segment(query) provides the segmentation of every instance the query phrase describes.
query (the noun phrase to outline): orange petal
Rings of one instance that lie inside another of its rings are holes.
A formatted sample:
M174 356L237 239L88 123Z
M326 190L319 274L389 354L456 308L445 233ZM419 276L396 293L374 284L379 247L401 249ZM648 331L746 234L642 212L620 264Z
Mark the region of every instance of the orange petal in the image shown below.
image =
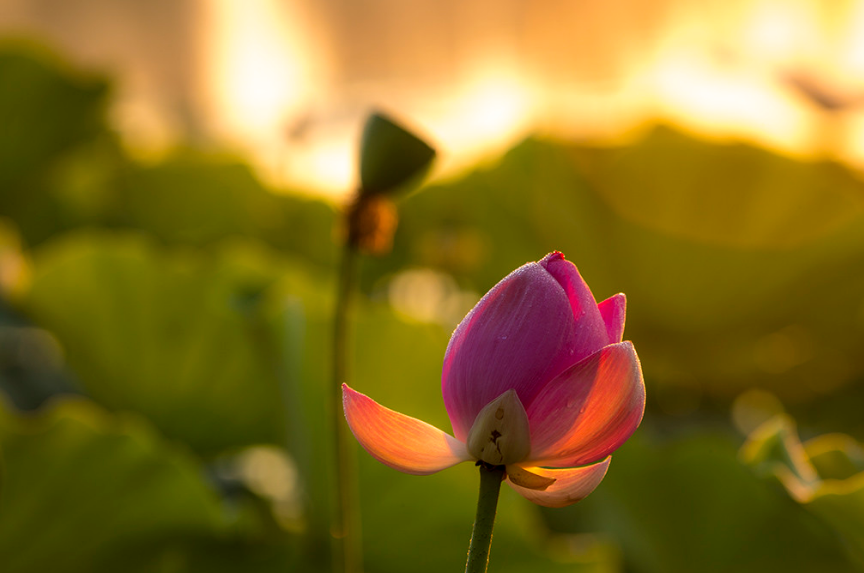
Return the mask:
M611 460L611 456L603 461L593 465L574 468L551 469L538 467L529 467L523 468L529 473L555 481L544 490L531 489L517 485L508 477L508 482L511 487L527 499L539 505L550 507L563 507L581 501L597 487L605 475Z
M368 397L343 384L343 407L348 424L359 443L377 460L397 470L414 475L428 475L462 462L472 459L463 443L442 431L418 419L387 409Z
M623 444L641 423L645 405L645 390L639 360L630 341L607 346L571 368L546 385L526 410L531 424L531 452L528 459L533 465L557 467L571 467L594 463L603 459Z

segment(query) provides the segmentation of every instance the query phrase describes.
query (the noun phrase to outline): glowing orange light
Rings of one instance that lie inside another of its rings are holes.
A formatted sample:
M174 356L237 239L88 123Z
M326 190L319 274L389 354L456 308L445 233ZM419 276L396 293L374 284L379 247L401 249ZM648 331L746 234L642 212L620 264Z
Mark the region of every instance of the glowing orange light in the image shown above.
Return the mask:
M346 195L355 183L356 144L367 101L409 119L439 146L445 174L512 145L519 138L541 127L557 136L618 138L651 121L671 122L707 137L742 139L786 153L803 155L826 151L820 111L790 84L791 73L815 70L839 86L864 88L864 25L864 3L828 8L816 1L757 0L717 8L709 19L702 10L675 10L651 48L627 56L632 62L628 72L606 91L570 81L565 87L553 77L538 76L516 50L482 48L463 57L475 65L461 67L459 78L437 81L431 76L406 85L396 69L361 88L342 77L326 78L328 60L320 48L325 36L316 37L295 3L275 0L252 0L242 3L225 0L209 3L211 20L207 57L212 60L207 79L212 101L211 117L219 132L249 148L262 170L278 183L297 185L333 195ZM844 141L829 151L847 159L864 161L864 113L843 116L848 128ZM287 126L312 116L301 137L289 139ZM495 40L505 47L518 43L502 30ZM351 66L350 52L342 64ZM453 57L445 49L440 58ZM551 28L563 24L549 20ZM615 18L604 23L615 27Z
M799 150L806 146L810 126L806 112L783 87L769 77L735 69L729 70L718 67L705 58L681 53L677 53L660 61L649 79L653 84L661 114L699 131L721 136L732 136L753 141L789 152Z
M267 176L278 179L283 165L286 126L289 119L295 116L310 99L316 87L310 80L310 68L317 65L311 43L287 11L293 5L275 0L249 0L242 2L223 0L207 3L209 23L204 41L205 69L205 92L208 96L209 121L217 135L251 152Z

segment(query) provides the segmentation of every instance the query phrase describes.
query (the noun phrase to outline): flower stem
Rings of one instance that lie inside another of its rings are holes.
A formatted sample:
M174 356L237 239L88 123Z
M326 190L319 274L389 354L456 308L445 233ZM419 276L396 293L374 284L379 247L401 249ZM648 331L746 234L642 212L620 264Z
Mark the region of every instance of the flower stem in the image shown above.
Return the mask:
M505 466L490 466L484 463L480 463L480 487L477 510L469 549L466 567L466 573L483 573L487 571L492 538L492 534L501 484L505 474Z
M335 305L333 329L333 380L329 390L330 397L328 406L331 430L334 442L335 462L334 466L336 491L331 532L334 539L333 572L359 573L362 569L358 496L356 490L356 463L349 439L341 401L341 384L347 381L348 345L348 321L358 265L358 252L356 246L347 241L343 248Z

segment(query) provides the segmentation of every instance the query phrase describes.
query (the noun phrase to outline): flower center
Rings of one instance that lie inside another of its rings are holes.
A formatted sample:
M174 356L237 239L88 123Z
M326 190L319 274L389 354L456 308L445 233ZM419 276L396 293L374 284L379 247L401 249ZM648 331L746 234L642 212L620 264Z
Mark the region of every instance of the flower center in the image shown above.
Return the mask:
M488 404L479 412L468 434L466 445L469 453L475 458L491 465L506 465L524 460L530 452L530 436L528 419L524 408L515 391L511 389L504 393Z

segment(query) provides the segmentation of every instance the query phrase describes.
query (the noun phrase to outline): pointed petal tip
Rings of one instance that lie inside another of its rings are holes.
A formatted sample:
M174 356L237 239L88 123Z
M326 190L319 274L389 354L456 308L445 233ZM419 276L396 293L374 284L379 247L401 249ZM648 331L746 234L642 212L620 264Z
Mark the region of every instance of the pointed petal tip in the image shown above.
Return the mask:
M621 342L623 338L626 316L626 295L622 292L606 299L598 304L598 308L602 319L605 324L610 344Z
M385 408L367 396L358 392L343 384L343 409L350 429L363 448L377 460L394 469L413 475L428 475L462 462L472 459L463 443L433 426L415 418Z
M573 348L578 350L575 360L581 359L609 343L609 330L589 286L574 263L565 259L562 253L555 251L542 260L540 264L554 279L563 290L571 308L572 317L577 328L578 335Z
M544 268L551 262L559 260L565 260L565 256L562 252L555 250L548 254L542 259L538 263L544 267Z

